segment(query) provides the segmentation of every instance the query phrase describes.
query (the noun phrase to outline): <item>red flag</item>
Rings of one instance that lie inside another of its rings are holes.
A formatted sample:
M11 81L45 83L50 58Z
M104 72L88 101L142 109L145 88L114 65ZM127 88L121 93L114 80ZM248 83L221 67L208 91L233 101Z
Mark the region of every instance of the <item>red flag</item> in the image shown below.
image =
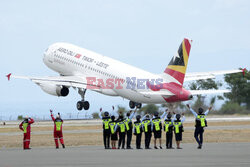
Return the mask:
M10 73L7 75L6 76L8 79L9 81L12 74Z

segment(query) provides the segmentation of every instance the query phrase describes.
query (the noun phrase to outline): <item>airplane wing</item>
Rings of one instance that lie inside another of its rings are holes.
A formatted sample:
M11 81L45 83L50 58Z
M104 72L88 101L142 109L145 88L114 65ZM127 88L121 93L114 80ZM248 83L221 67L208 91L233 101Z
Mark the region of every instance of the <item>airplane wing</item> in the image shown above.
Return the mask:
M175 95L169 91L162 90L160 91L152 91L142 92L138 92L146 96L148 95L152 95L150 96L154 95L169 96Z
M86 89L87 85L87 81L85 77L73 76L57 76L39 77L34 77L24 76L20 76L12 75L11 73L5 76L7 77L9 81L11 79L9 78L27 79L32 81L38 85L45 84L43 83L48 83L53 84L59 86L63 86L77 88L81 88ZM91 86L93 86L92 84Z
M230 90L226 90L228 89L224 90L188 90L192 95L196 95L209 94L213 94L228 93L232 91Z
M204 72L190 73L186 73L185 77L185 81L199 80L206 79L210 79L215 78L216 75L220 75L229 74L242 72L244 76L244 74L246 69L241 69L243 70L237 69L239 70L232 70L220 71L208 72Z
M228 89L222 90L215 90L211 89L213 90L188 90L191 94L192 95L196 95L211 94L215 94L228 93L232 91L230 90L226 90ZM139 92L142 94L146 96L149 95L154 95L169 96L174 95L174 94L168 91L161 90L163 91L155 91L143 92Z

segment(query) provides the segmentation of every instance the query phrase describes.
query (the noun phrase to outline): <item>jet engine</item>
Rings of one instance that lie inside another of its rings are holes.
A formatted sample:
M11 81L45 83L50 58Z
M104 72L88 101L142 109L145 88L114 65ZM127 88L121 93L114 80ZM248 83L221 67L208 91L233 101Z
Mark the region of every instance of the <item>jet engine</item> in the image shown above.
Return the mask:
M44 83L43 83L39 85L43 91L51 95L58 96L62 96L64 97L68 95L69 93L69 89L67 87L63 86L58 86L54 84Z

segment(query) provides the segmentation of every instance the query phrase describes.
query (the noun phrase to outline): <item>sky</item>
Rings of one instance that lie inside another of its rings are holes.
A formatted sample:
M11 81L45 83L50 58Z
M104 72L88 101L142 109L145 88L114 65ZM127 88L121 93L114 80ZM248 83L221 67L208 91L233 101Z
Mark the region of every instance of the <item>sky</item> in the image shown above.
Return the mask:
M199 72L236 69L240 67L250 68L250 18L250 0L213 0L205 1L195 0L183 1L153 0L75 0L70 1L62 0L42 0L38 1L26 0L9 0L0 2L0 81L1 85L0 94L0 119L16 119L17 115L26 115L47 118L49 114L49 109L59 112L66 117L72 116L81 118L93 112L99 111L100 106L107 111L111 110L112 105L128 107L128 100L117 97L105 96L92 91L87 91L85 98L90 102L90 110L78 112L76 104L80 97L75 90L71 89L68 97L56 97L46 94L36 85L28 80L13 79L9 83L4 76L10 72L16 75L41 76L57 76L58 74L46 67L42 62L43 54L48 46L56 42L68 42L143 69L155 73L162 73L172 57L176 52L183 38L187 37L193 40L187 72Z

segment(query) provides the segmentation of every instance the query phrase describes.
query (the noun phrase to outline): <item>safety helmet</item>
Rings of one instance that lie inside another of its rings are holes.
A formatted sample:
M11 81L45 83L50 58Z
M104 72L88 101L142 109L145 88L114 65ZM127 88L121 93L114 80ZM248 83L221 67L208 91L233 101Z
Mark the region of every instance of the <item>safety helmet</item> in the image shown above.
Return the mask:
M171 119L172 115L169 113L167 116L168 119Z
M181 117L181 115L180 114L176 114L176 118L178 121Z
M140 120L141 118L140 114L139 116L138 114L136 117L137 120Z
M146 119L149 119L150 117L148 113L146 116Z
M105 115L106 117L110 115L109 114L106 110L104 113L104 117Z
M29 117L27 116L25 116L24 119L29 119Z
M203 112L203 108L199 108L198 110L198 114L202 114Z

